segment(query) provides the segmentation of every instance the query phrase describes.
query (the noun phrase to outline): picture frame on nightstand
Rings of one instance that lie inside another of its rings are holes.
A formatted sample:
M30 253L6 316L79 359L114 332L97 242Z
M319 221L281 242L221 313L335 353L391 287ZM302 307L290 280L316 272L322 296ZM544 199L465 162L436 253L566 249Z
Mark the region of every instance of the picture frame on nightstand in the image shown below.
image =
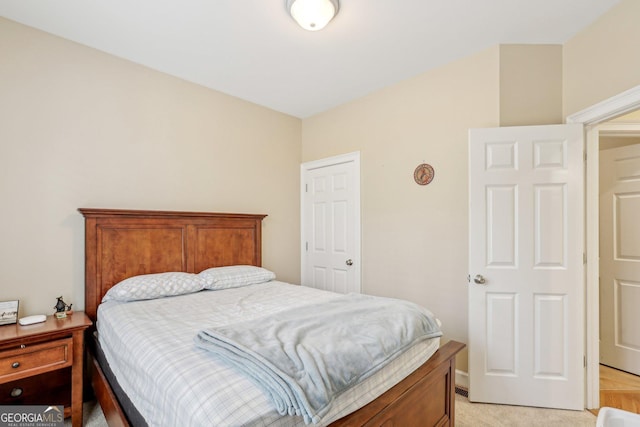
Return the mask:
M18 317L19 300L14 300L12 301L0 301L0 325L16 324Z

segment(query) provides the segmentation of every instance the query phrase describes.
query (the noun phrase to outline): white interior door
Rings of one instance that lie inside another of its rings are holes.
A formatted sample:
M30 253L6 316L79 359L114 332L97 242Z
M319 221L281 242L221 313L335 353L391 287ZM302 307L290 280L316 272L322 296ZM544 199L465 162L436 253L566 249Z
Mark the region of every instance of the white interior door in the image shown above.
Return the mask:
M584 408L584 210L583 135L582 124L470 130L469 147L470 250L469 259L469 397L471 401L580 410Z
M640 376L640 293L640 144L600 151L600 359L603 364L635 374Z
M360 179L359 152L303 164L301 169L302 213L301 227L302 247L302 285L341 293L360 292Z

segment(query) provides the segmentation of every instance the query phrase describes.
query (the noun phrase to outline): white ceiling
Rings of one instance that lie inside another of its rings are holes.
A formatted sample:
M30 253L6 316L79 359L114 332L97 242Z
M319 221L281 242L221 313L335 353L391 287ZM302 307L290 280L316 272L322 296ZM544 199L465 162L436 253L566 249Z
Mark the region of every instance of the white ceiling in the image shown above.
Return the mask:
M562 44L613 6L620 0L342 0L339 14L323 31L309 32L299 28L285 9L285 0L0 0L0 16L22 23L187 80L301 118L308 117L448 62L500 43Z

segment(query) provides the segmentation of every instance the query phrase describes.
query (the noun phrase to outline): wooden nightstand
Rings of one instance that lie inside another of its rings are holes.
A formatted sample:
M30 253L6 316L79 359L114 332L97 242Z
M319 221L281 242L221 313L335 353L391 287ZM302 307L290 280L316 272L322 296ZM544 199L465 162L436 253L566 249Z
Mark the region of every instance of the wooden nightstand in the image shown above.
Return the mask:
M52 405L69 404L73 427L82 427L84 336L84 332L93 322L82 312L75 312L66 318L58 319L53 316L48 316L45 322L26 326L14 325L0 326L0 404L44 404ZM70 396L63 391L68 389L70 384Z

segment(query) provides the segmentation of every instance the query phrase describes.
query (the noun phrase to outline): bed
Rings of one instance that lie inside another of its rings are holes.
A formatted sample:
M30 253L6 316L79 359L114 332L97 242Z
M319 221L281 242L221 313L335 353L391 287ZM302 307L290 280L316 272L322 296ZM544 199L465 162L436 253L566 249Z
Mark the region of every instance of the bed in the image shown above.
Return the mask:
M133 276L165 272L197 273L210 267L238 265L261 266L261 236L263 215L97 209L79 209L85 218L85 311L90 318L99 324L98 311L106 312L107 303L99 310L102 299L115 284ZM424 362L420 361L410 373L402 372L409 364L399 364L397 384L383 392L376 392L376 398L357 408L345 405L331 422L330 426L357 426L402 425L441 426L454 425L455 355L465 346L460 343L451 341L436 349L428 350L430 343L414 350L414 354L401 355L416 364L417 354L433 354ZM96 397L110 426L140 425L144 419L134 403L135 399L128 397L109 363L109 359L120 353L118 347L105 351L93 334L89 339L89 377ZM305 288L279 283L263 288L234 290L224 293L166 298L158 304L175 303L175 311L179 313L192 306L203 296L246 299L251 297L242 293L249 292L266 298L270 292L288 292L296 288L304 293ZM243 407L260 401L259 396L252 396ZM275 420L269 425L284 425L290 422ZM145 304L146 313L159 311ZM118 307L113 318L124 316ZM281 299L280 294L273 294L272 299ZM238 421L228 421L232 425L243 424ZM165 312L160 318L169 317ZM315 294L307 298L318 298ZM115 325L114 330L123 329Z

